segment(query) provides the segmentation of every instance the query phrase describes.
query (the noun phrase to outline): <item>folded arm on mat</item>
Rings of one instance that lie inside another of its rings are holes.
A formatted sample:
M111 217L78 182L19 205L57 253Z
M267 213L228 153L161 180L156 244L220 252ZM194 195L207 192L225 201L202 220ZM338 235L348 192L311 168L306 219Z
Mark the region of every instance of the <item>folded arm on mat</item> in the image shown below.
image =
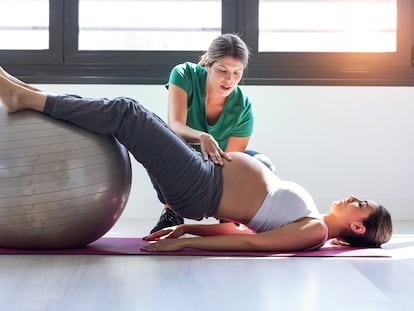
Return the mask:
M317 245L324 239L326 232L323 224L317 219L305 218L300 221L288 224L280 228L260 233L255 233L248 229L244 230L238 229L236 224L228 223L212 225L182 225L168 229L162 230L144 238L149 241L156 241L143 248L143 250L150 251L177 251L187 248L192 248L204 250L229 251L278 251L276 250L291 251L307 248L311 245ZM180 237L187 233L198 235L197 237Z

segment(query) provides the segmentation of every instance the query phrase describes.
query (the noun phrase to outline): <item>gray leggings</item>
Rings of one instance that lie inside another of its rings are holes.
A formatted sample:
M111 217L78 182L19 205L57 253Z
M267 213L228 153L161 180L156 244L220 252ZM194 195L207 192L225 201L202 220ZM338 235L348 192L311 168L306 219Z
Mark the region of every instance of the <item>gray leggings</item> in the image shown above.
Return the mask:
M69 95L53 96L49 94L43 113L57 119L63 120L92 132L116 137L128 150L146 169L160 194L176 213L186 218L200 220L204 217L210 217L215 216L222 194L223 183L221 167L216 165L211 161L204 161L199 153L193 150L156 115L145 108L135 100L123 97L119 97L112 100L106 99L92 99Z

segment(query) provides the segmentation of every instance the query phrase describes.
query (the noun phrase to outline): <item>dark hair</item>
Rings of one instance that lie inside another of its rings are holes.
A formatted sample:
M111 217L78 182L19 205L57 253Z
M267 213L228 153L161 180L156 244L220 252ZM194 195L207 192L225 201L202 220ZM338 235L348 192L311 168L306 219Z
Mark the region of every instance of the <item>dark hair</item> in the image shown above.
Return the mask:
M392 235L392 223L391 216L384 206L379 205L378 209L363 221L363 225L364 225L366 229L365 233L360 235L354 234L350 234L338 237L338 239L352 246L361 247L379 247L383 244L389 241Z
M234 34L223 34L214 39L211 43L206 53L201 56L198 65L204 66L206 58L208 61L209 66L211 66L217 61L226 56L231 56L236 59L242 62L245 69L247 66L250 53L248 48L244 41L238 36Z

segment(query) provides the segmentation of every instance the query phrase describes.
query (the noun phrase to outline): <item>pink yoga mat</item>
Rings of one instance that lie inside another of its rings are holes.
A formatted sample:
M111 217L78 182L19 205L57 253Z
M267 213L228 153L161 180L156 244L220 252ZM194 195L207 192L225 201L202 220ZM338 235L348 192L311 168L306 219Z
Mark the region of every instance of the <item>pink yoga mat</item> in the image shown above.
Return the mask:
M4 248L0 248L0 254L45 254L49 255L53 254L60 255L163 255L186 256L239 256L262 257L392 257L387 251L381 248L358 248L335 245L327 243L320 250L289 252L230 252L204 251L191 249L187 249L176 252L150 252L142 251L140 248L149 243L139 238L102 238L84 247L71 249L47 250L16 249Z

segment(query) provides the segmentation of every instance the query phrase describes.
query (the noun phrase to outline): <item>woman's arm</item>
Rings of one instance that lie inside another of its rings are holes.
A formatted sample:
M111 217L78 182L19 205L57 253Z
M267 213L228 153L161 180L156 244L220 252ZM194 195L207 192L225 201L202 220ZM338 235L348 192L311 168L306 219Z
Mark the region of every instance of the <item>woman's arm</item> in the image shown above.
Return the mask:
M204 250L227 251L291 251L307 249L320 244L326 238L327 229L320 220L307 218L301 221L289 224L281 228L257 234L244 235L240 234L236 234L174 239L165 239L147 246L142 249L149 251L174 251L181 250L185 248L191 248Z
M186 125L187 119L187 99L188 101L187 93L181 88L171 83L168 90L168 123L170 128L180 136L184 138L189 144L200 144L204 160L208 160L209 156L215 164L223 165L222 157L228 160L232 158L220 148L216 140L209 134L192 128Z
M207 133L196 130L186 125L187 119L187 101L188 99L187 94L181 87L171 84L168 89L168 123L169 127L182 137L189 143L193 143L196 144L200 143L200 136Z
M232 222L225 222L227 223L209 224L184 224L168 228L165 228L159 231L153 233L145 237L144 236L144 240L153 241L159 240L161 238L169 239L174 238L178 238L183 235L187 234L199 236L215 236L219 235L240 234L254 234L254 232L243 225L237 225Z
M250 139L250 136L246 137L237 137L231 136L233 137L229 137L228 142L226 147L225 152L244 152L246 149Z
M188 234L200 236L215 236L219 235L240 234L255 234L255 232L245 226L241 224L237 224L233 222L224 222L226 223L210 224L195 224L183 225L188 227L186 227L185 232Z

